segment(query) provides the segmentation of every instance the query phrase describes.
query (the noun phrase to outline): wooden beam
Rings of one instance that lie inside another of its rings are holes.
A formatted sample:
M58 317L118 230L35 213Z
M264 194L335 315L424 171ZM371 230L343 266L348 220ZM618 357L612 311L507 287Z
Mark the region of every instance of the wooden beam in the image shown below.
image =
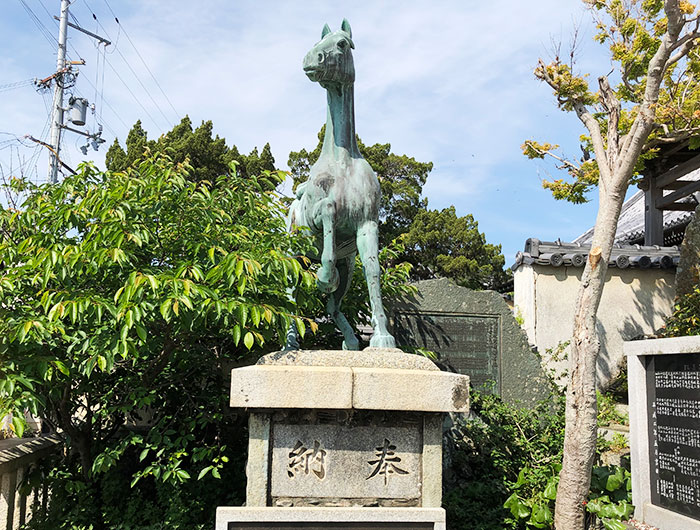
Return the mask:
M665 190L676 190L680 189L684 186L694 181L681 180L677 180L675 181L667 184L662 188Z
M700 168L700 155L696 155L691 159L676 166L670 170L652 179L656 181L656 186L659 188L665 188L668 184L677 180L687 174L699 168Z
M663 198L663 190L657 186L656 178L650 178L647 190L645 190L645 205L644 228L644 245L648 246L655 245L663 245L663 211L657 208L657 202Z
M678 200L700 190L700 181L694 181L675 191L656 200L654 206L659 209L663 209L667 205L674 203Z
M673 203L666 206L662 208L662 210L685 211L693 211L697 208L697 204L690 202L686 202L682 203Z

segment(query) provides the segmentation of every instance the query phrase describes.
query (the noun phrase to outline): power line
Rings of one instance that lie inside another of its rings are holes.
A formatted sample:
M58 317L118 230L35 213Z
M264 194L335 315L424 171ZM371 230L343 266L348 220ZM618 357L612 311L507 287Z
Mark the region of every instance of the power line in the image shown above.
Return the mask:
M49 44L52 48L59 43L55 36L53 36L30 7L27 5L25 0L19 0L19 1L31 19L45 38Z
M175 108L165 92L149 67L133 42L125 28L122 26L107 0L103 0L114 17L117 24L121 28L125 35L146 69L149 73L162 94L175 114L178 119L181 115Z
M128 85L123 79L120 75L118 71L115 69L110 60L106 59L106 64L109 65L112 70L117 77L121 82L137 103L155 126L158 127L158 125L156 121L141 102L136 96Z
M144 84L129 62L119 49L120 48L115 48L116 51L122 59L140 85L163 117L167 126L169 122L168 117L164 113L160 106L157 102L153 97L150 92ZM107 34L108 38L110 36Z
M168 128L169 120L158 103L153 97L150 92L119 48L115 46L115 50L124 62L134 77L159 112L165 120L166 129ZM133 95L137 102L147 114L153 123L158 127L157 123L153 118L145 109L145 108L129 88L130 93ZM106 29L99 21L96 15L91 10L91 14L107 37L111 39ZM113 70L117 73L116 70L109 60L104 56L107 62ZM79 21L72 15L76 24L80 25ZM121 81L128 87L121 77L117 74ZM115 16L118 25L119 23Z
M24 87L33 84L34 80L32 79L28 79L21 81L0 85L0 92L8 91L11 90Z
M103 101L106 106L113 112L115 116L122 124L125 128L129 129L129 127L124 121L121 117L119 113L111 106L108 101L103 98L102 99ZM91 81L86 77L80 78L85 81L94 89L96 89L95 85L93 85ZM100 118L102 117L101 110L100 112Z

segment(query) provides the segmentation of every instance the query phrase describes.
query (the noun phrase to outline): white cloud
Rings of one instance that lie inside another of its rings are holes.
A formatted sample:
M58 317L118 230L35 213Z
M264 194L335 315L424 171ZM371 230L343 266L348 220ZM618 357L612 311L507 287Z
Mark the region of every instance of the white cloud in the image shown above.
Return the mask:
M307 80L301 68L302 57L319 38L324 22L336 30L344 16L351 22L355 43L357 131L366 143L391 142L394 151L436 164L425 190L432 205L441 206L454 203L462 214L473 210L494 243L506 235L503 226L484 209L485 201L505 219L512 219L510 202L528 197L532 204L549 200L538 187L537 166L521 157L518 146L527 137L555 138L570 135L569 149L574 150L579 128L574 118L558 113L547 88L536 83L531 73L537 57L548 54L549 33L568 35L573 22L581 18L581 3L543 0L536 2L393 1L353 3L258 1L133 0L110 3L178 112L189 114L195 124L202 120L213 120L215 131L244 152L270 142L278 164L285 165L288 151L316 145L316 132L325 119L325 93ZM157 122L153 124L110 69L106 69L105 98L116 111L103 109L109 141L113 130L123 142L129 126L140 117L152 138L171 128L176 118L123 33L116 43L170 121L166 122L115 52L107 57ZM9 81L40 75L53 67L51 50L20 8L9 14L25 31L10 38L0 62ZM0 100L1 130L39 133L46 117L40 97L28 91ZM116 42L119 28L101 3L89 3L103 25L96 28L84 3L74 3L74 13L88 29L107 33ZM74 34L72 43L88 61L81 76L95 83L95 49L90 39ZM66 142L66 152L75 163L80 157L73 137ZM93 100L94 89L79 78L80 91ZM518 198L502 190L522 190ZM44 16L44 21L52 32L53 22ZM12 30L0 21L0 30ZM105 147L96 156L101 161ZM559 205L548 203L555 212ZM516 182L528 179L528 186Z

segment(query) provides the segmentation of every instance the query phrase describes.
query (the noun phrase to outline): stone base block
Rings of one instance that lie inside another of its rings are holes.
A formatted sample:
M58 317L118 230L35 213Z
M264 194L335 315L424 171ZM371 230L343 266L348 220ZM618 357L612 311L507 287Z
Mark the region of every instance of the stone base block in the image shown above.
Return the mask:
M263 357L257 365L233 369L231 375L230 407L252 409L341 409L469 413L469 376L439 371L435 365L426 358L397 351L379 350L375 352L360 352L364 358L356 352L282 352ZM322 366L314 363L330 362L333 366ZM291 364L297 360L305 364Z
M641 508L642 514L642 519L644 523L655 526L663 530L700 530L700 520L687 517L683 515L646 502Z
M218 507L216 518L216 530L250 530L255 529L284 530L412 530L446 530L445 510L441 508L356 508L304 507L286 508L264 507Z

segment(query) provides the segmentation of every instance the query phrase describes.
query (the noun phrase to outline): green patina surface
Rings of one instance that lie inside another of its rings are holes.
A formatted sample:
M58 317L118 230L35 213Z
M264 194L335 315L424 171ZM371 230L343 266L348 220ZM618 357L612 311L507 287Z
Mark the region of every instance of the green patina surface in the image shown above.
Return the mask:
M311 81L317 82L327 91L327 121L321 155L310 171L309 179L297 189L296 196L290 208L288 223L290 228L301 227L309 231L315 239L316 255L308 257L321 263L316 284L321 291L328 294L327 310L343 334L345 349L359 349L359 342L351 326L340 309L343 297L350 287L356 254L360 255L369 292L374 333L370 343L371 347L395 347L394 339L387 329L387 320L382 303L380 285L380 267L378 259L378 214L381 195L379 182L368 162L361 155L356 142L354 111L354 89L355 73L352 55L354 44L349 23L344 19L340 30L332 32L327 24L323 28L321 39L306 55L303 62L304 71ZM296 333L292 332L288 335L287 350L298 347Z

